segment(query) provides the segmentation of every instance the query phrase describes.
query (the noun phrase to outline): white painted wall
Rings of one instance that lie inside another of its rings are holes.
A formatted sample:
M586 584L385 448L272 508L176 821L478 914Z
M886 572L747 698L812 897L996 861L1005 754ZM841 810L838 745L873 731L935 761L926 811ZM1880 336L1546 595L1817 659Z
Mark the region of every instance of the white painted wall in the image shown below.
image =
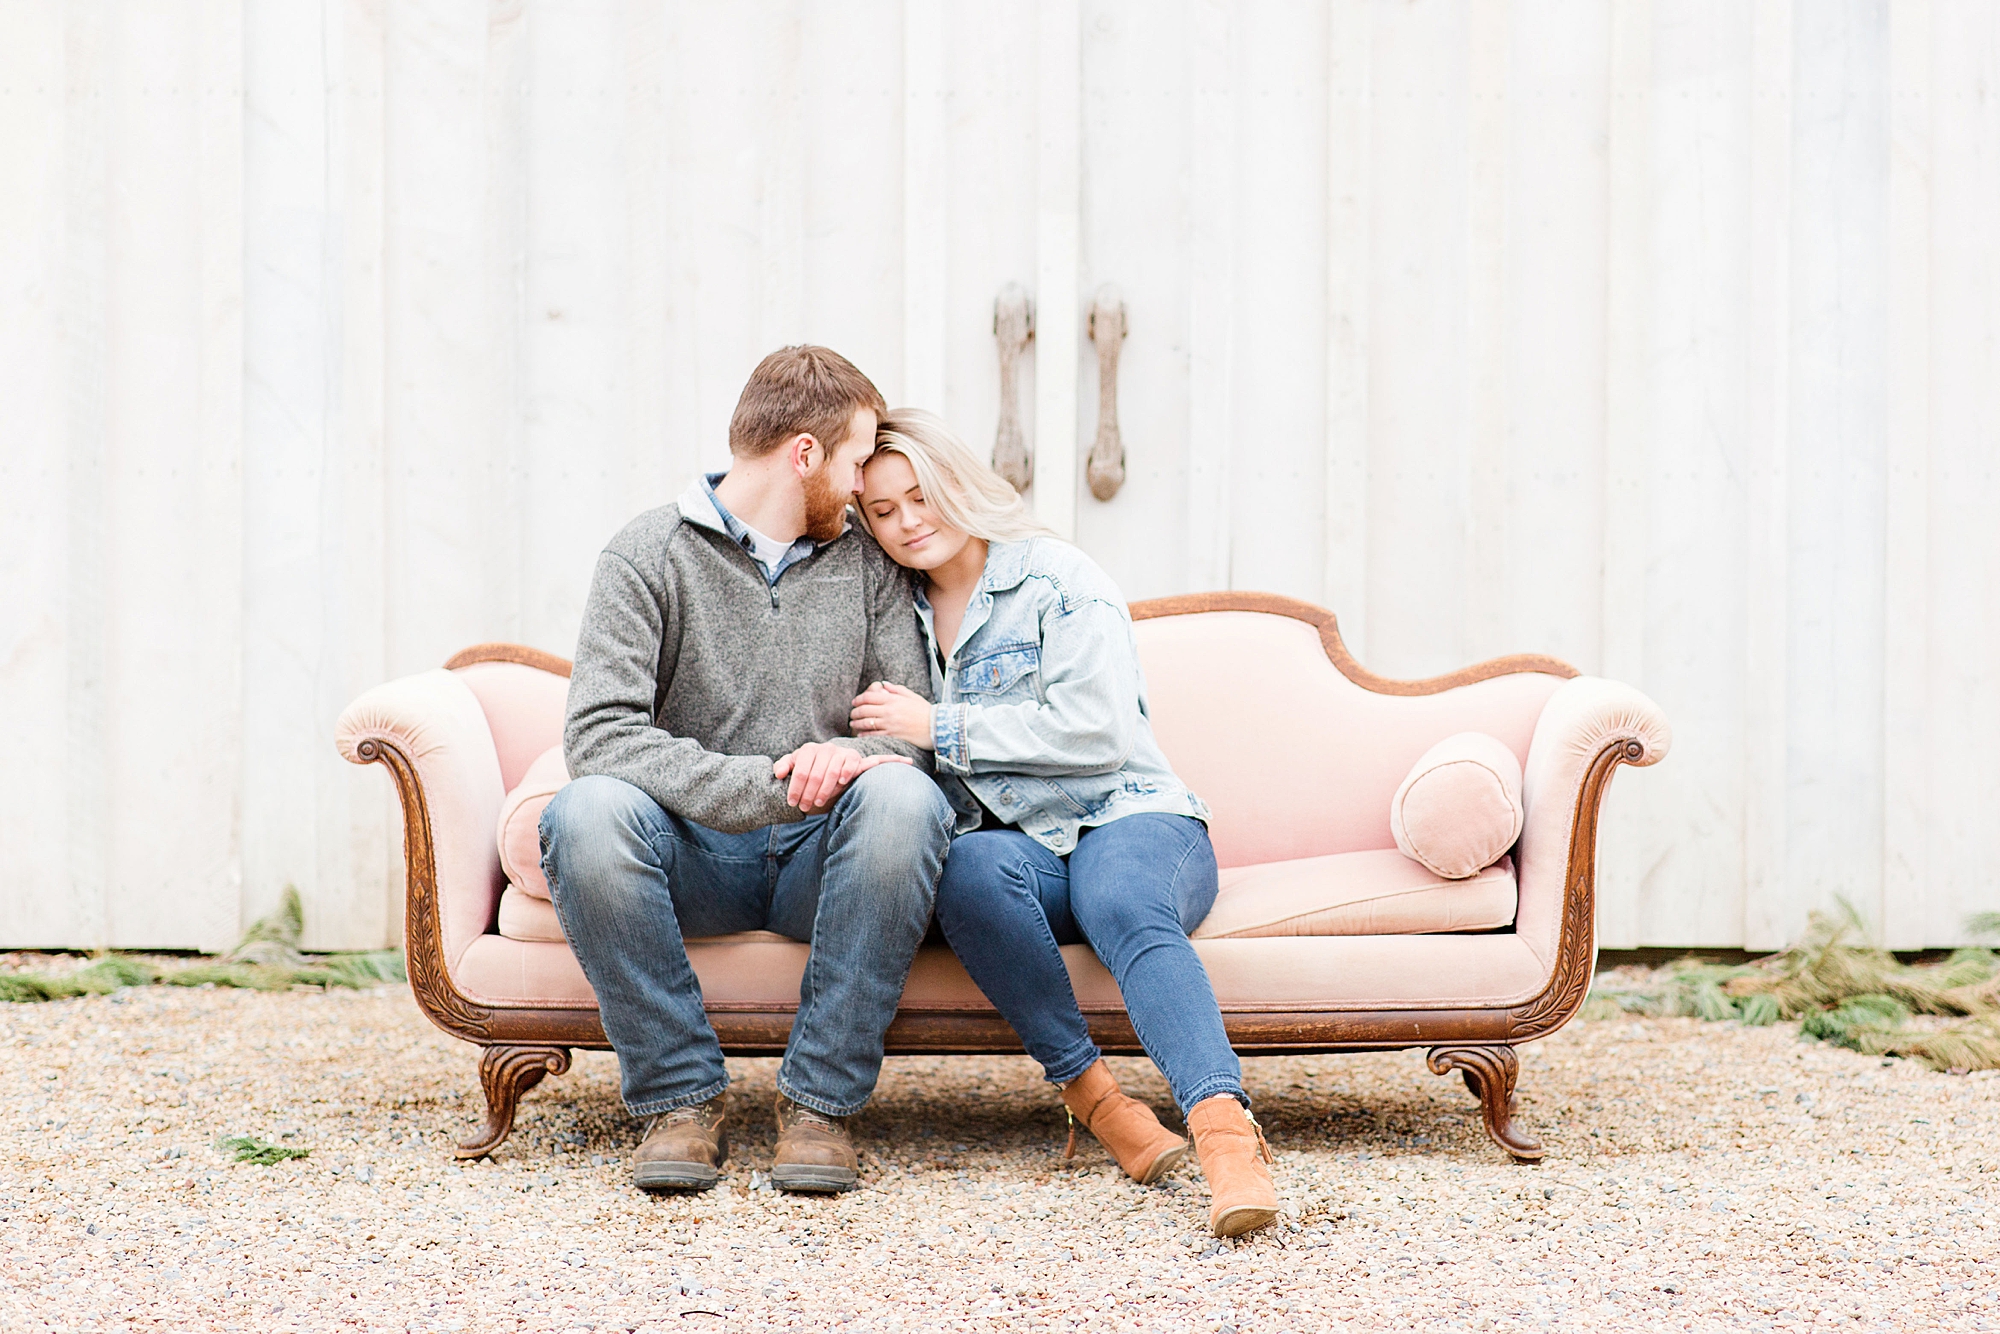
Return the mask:
M1954 943L1964 914L2000 903L2000 696L1986 666L2000 640L2000 253L2000 9L1979 0L1385 0L1363 3L532 0L168 0L148 5L0 0L0 723L15 752L0 774L0 945L220 946L296 882L315 946L373 946L397 932L395 817L384 777L340 763L328 740L338 709L363 687L496 637L570 651L593 552L624 519L725 458L725 423L745 373L772 346L809 339L844 349L897 401L936 407L983 443L998 409L991 303L1008 281L1034 292L1041 344L1025 396L1040 460L1034 499L1139 598L1207 588L1268 589L1332 605L1362 660L1388 674L1427 674L1506 651L1546 651L1645 688L1676 723L1671 761L1614 785L1604 851L1604 943L1777 946L1837 893L1851 897L1898 947ZM1130 309L1120 394L1130 480L1109 504L1080 484L1097 398L1083 312L1099 283L1118 283Z

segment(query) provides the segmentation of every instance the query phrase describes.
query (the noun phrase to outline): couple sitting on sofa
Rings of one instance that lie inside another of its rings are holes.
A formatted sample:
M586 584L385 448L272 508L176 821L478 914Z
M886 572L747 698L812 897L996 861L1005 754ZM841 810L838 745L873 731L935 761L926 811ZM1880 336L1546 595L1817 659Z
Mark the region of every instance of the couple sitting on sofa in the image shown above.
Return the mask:
M1152 737L1128 611L1114 584L1081 552L1037 527L1013 489L929 413L888 409L872 382L837 353L804 345L767 356L746 385L729 427L732 466L629 524L599 556L576 654L563 743L572 780L542 816L543 863L562 928L596 993L631 1112L654 1119L635 1156L635 1183L646 1189L704 1189L727 1158L728 1077L683 940L760 928L812 943L795 1022L779 1073L773 1184L794 1191L840 1191L857 1183L857 1156L845 1122L871 1095L909 966L934 917L976 983L1021 1037L1069 1109L1135 1179L1151 1183L1182 1159L1188 1144L1120 1090L1089 1035L1058 947L1086 941L1116 978L1138 1038L1169 1081L1209 1185L1214 1232L1233 1236L1271 1222L1278 1208L1268 1162L1208 978L1187 937L1214 903L1219 882L1202 802L1177 780Z

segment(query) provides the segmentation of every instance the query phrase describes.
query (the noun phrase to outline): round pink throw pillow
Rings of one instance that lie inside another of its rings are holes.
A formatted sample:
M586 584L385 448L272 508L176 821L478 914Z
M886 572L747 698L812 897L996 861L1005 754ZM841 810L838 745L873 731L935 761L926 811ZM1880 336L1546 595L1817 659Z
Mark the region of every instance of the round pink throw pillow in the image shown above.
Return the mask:
M1389 823L1399 850L1445 879L1470 878L1502 857L1519 837L1523 823L1520 764L1512 750L1496 738L1483 733L1465 732L1447 738L1430 748L1413 767L1393 796Z

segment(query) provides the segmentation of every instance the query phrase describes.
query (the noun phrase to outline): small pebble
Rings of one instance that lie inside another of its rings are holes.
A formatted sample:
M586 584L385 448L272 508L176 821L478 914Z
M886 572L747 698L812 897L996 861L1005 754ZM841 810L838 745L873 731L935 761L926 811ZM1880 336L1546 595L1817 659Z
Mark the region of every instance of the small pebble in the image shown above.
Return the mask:
M448 1151L483 1119L474 1049L434 1030L400 987L362 994L137 988L111 997L0 1007L0 1210L9 1231L0 1273L0 1328L486 1329L923 1329L1374 1330L1929 1329L2000 1330L1990 1259L2000 1252L2000 1076L1942 1074L1796 1040L1795 1031L1672 1019L1581 1021L1522 1051L1518 1122L1548 1148L1540 1167L1517 1167L1489 1143L1462 1082L1428 1075L1419 1052L1245 1059L1245 1080L1278 1156L1281 1223L1232 1243L1207 1234L1207 1193L1192 1162L1151 1190L1126 1180L1087 1137L1065 1167L1062 1106L1027 1058L892 1058L857 1128L865 1189L832 1198L789 1196L769 1186L775 1060L731 1060L739 1097L725 1182L705 1195L649 1197L630 1188L626 1166L641 1129L618 1105L616 1060L591 1052L526 1095L514 1135L490 1162L459 1164ZM271 1167L228 1163L183 1148L242 1133L312 1153ZM1121 1082L1179 1128L1163 1083L1146 1061L1112 1058Z

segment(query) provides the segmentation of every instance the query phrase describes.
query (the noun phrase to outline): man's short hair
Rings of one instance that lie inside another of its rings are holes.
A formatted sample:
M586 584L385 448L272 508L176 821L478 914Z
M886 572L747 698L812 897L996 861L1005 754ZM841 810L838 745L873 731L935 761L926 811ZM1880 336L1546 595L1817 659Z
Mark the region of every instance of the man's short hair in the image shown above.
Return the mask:
M812 435L829 452L842 441L857 409L871 408L878 417L887 411L885 400L874 384L846 358L825 347L799 344L774 351L760 362L745 385L731 420L728 443L733 456L749 459L769 454L800 433Z

